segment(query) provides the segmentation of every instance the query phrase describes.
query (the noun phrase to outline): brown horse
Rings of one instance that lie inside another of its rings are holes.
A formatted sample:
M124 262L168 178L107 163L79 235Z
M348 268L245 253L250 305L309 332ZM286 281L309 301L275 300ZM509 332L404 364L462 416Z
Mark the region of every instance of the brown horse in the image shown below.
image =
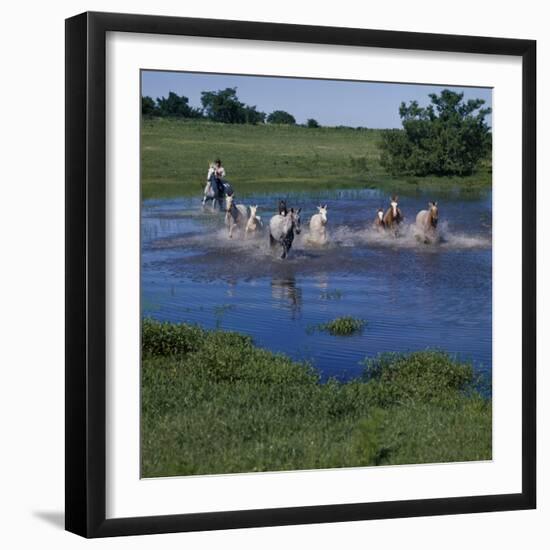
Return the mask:
M397 236L398 225L402 222L404 218L401 211L398 206L398 196L391 196L390 206L384 215L382 220L384 225L385 229L393 231Z
M377 231L381 231L385 228L385 224L383 219L384 217L384 212L382 208L377 209L377 214L373 222L373 228L379 230Z

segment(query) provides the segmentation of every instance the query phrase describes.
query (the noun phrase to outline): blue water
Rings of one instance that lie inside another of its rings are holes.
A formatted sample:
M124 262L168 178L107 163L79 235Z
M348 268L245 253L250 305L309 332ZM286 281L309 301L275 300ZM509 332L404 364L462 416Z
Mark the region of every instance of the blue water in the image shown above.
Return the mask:
M313 195L299 194L288 196L289 205L302 207L302 233L295 241L288 260L281 260L269 250L267 233L256 239L228 239L222 214L202 210L198 199L145 200L142 207L142 315L162 320L195 323L210 329L234 330L251 335L256 344L298 359L311 361L325 379L332 376L343 380L358 376L362 370L361 361L385 351L408 351L437 347L472 362L478 371L490 375L492 366L492 299L491 194L466 200L458 196L439 197L441 242L431 245L419 242L414 233L413 223L417 212L426 207L428 196L401 197L400 205L406 220L398 238L372 230L371 225L378 207L387 205L387 196L375 190L333 192ZM312 331L311 327L343 315L363 318L369 323L362 333L347 337L332 336L324 332ZM308 221L320 202L328 204L329 245L320 247L308 243ZM259 195L245 198L244 204L259 204L259 213L266 224L275 212L278 196Z

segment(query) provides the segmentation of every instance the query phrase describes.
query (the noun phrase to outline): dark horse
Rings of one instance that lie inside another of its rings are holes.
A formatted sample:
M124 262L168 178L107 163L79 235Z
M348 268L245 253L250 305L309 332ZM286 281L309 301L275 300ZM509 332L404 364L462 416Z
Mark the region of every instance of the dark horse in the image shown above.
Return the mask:
M281 258L284 259L286 258L294 240L294 233L299 234L301 230L301 223L300 216L301 208L295 211L292 207L285 215L281 214L277 214L271 218L269 226L270 232L270 244L272 248L278 244L282 247L282 251Z

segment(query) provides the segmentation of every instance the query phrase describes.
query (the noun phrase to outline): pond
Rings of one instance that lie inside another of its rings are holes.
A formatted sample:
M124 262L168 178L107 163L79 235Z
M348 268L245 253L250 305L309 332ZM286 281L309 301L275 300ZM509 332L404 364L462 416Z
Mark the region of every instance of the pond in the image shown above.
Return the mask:
M282 260L270 250L267 231L259 238L229 240L223 214L202 209L198 198L186 198L143 201L142 208L141 306L143 316L174 322L196 323L205 328L237 331L252 336L256 344L299 360L309 360L320 372L323 379L334 377L344 380L361 375L363 359L388 351L410 351L432 348L442 349L473 363L477 371L490 375L492 366L492 193L465 198L459 194L438 195L440 243L428 245L418 241L412 230L416 213L425 208L430 197L421 195L400 197L400 206L406 219L398 238L373 230L372 224L377 208L388 205L387 193L371 189L366 190L286 195L288 206L302 207L302 232L295 240L288 259ZM329 242L324 248L309 244L307 237L309 220L320 203L328 203ZM313 328L340 316L355 316L368 322L363 331L350 336L334 336ZM266 226L276 210L279 196L265 194L243 198L245 204L259 204L258 212Z

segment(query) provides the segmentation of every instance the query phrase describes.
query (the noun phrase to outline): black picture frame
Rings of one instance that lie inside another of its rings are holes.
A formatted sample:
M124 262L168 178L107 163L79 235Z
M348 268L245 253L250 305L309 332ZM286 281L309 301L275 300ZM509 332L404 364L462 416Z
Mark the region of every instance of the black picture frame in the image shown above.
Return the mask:
M99 537L345 521L529 509L536 507L536 228L528 213L534 208L536 196L536 41L527 40L265 23L89 12L66 19L66 457L66 530L85 537ZM106 35L108 31L360 46L414 50L474 53L516 56L522 59L522 201L523 206L522 287L522 488L521 493L465 497L249 510L106 519L106 359L106 154L105 147Z

